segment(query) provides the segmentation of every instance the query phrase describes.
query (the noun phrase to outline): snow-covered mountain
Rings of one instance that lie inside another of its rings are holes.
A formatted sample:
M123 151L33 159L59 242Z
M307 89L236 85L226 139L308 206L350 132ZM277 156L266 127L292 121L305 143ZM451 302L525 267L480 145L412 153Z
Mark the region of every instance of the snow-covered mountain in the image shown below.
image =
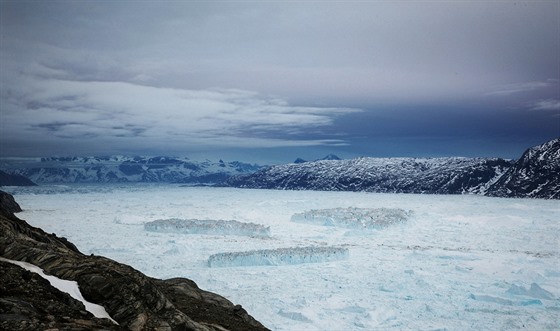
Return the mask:
M556 138L544 144L528 149L519 160L513 161L496 158L362 158L347 160L330 159L281 165L264 168L254 173L233 176L224 183L232 187L302 190L357 191L392 193L460 194L471 193L503 197L521 197L555 199L560 199L560 138Z
M528 149L516 163L504 173L498 181L490 186L488 194L493 196L510 197L523 197L560 199L560 137L545 143Z
M231 162L194 161L187 158L164 157L133 157L121 156L99 157L56 157L31 160L5 160L0 163L0 168L10 174L24 176L37 183L138 182L163 182L201 184L216 184L233 187L270 189L380 192L385 193L480 194L503 197L523 197L560 199L560 137L541 145L528 149L519 160L514 161L497 158L466 158L458 157L436 158L373 158L365 157L347 160L342 160L332 154L322 159L309 162L299 159L292 163L267 167L235 161Z
M326 160L342 160L337 155L331 154L329 154L324 157L320 159L316 159L315 161ZM293 163L301 163L310 162L306 160L298 157Z
M25 161L19 160L15 162L4 161L0 167L12 174L24 176L37 183L70 183L103 182L165 182L203 184L212 184L220 182L233 175L242 174L257 171L261 166L236 161L230 162L213 162L208 160L202 161L194 161L187 158L180 158L160 156L156 157L146 157L110 156L108 157L51 157Z
M362 191L375 192L450 194L473 193L484 194L490 185L497 181L504 172L512 165L512 161L495 158L374 158L362 157L348 160L323 160L311 162L279 165L262 169L252 174L240 175L229 178L225 183L233 187L302 190Z

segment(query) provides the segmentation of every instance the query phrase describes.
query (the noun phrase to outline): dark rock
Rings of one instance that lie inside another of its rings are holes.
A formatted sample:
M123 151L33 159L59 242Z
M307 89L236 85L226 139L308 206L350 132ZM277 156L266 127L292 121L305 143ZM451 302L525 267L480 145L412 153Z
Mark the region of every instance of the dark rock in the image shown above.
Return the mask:
M100 256L87 256L79 252L74 245L64 239L31 226L5 210L0 216L0 256L8 259L28 262L41 268L47 273L63 279L77 281L85 300L104 306L111 317L118 322L120 326L102 324L104 329L156 330L268 330L243 310L237 309L233 303L218 295L199 289L193 281L180 278L168 280L153 279L128 266ZM4 329L23 330L54 328L77 329L98 329L100 323L90 316L84 317L82 312L84 308L74 302L60 296L55 299L44 299L42 306L27 305L30 299L22 294L28 291L35 293L41 291L54 292L51 287L35 274L31 275L19 270L16 278L13 274L17 271L10 271L9 279L18 279L16 284L2 278L2 289L9 288L14 292L1 291L0 299L5 305L0 307L0 314L5 314L6 323ZM68 313L58 310L61 304L73 307ZM22 318L27 321L25 328L12 320L22 321ZM32 285L38 287L32 291L26 287Z
M158 285L175 306L192 318L207 325L219 325L229 330L262 330L263 326L248 314L246 310L239 305L235 305L223 297L216 294L199 289L197 285L192 281L184 278L175 278L166 280L155 280Z
M7 193L3 191L0 191L0 213L5 213L5 215L8 215L16 213L23 211L22 210L18 203L15 200L12 195Z
M90 329L121 330L122 328L105 319L100 319L87 312L81 302L76 300L69 295L51 286L48 281L36 274L11 263L0 261L0 282L2 286L0 293L0 330L42 330L51 328L60 329L86 330L86 326ZM22 324L23 320L27 323Z

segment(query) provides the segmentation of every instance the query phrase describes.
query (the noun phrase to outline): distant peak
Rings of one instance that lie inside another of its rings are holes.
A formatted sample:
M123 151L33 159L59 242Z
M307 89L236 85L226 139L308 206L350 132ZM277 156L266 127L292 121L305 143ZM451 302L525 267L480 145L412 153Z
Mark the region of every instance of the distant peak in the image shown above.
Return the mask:
M303 159L298 157L293 163L300 164L298 163L303 163L307 162L307 161Z
M325 158L319 159L322 160L340 160L342 159L337 156L333 154L329 154L324 157Z

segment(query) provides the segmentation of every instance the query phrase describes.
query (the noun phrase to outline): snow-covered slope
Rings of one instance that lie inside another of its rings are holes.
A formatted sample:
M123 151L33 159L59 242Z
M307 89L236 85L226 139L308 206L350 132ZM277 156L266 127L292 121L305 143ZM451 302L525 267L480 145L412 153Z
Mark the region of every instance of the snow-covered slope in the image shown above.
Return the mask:
M490 188L488 193L493 196L510 197L554 198L555 199L560 199L560 138L557 138L541 145L536 146L527 150L517 162L495 183Z
M217 162L206 161L194 161L187 158L161 157L143 157L111 156L109 157L58 157L42 158L35 161L23 163L5 162L1 165L10 173L24 176L38 183L69 183L106 182L163 182L186 183L218 183L231 176L256 171L260 166L235 161L227 163L221 160Z
M364 158L346 160L325 160L295 164L288 164L268 167L251 174L235 176L228 179L226 184L234 187L276 189L303 190L358 191L404 193L427 193L442 194L485 193L489 185L493 184L511 165L511 161L495 158L488 159L482 158Z

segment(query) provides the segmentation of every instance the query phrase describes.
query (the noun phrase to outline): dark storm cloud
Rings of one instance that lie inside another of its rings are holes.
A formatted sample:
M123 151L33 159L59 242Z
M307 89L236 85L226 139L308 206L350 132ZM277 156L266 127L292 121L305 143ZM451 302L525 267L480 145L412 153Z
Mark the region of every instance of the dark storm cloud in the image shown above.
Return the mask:
M485 139L503 147L507 139L530 143L559 135L560 89L560 3L553 1L524 2L512 1L486 2L477 1L267 2L151 2L1 1L1 63L1 155L33 154L47 151L56 153L87 153L112 148L104 152L185 153L240 148L336 147L351 155L375 153L369 146L384 144L410 144L403 152L422 147L413 141L466 141Z

